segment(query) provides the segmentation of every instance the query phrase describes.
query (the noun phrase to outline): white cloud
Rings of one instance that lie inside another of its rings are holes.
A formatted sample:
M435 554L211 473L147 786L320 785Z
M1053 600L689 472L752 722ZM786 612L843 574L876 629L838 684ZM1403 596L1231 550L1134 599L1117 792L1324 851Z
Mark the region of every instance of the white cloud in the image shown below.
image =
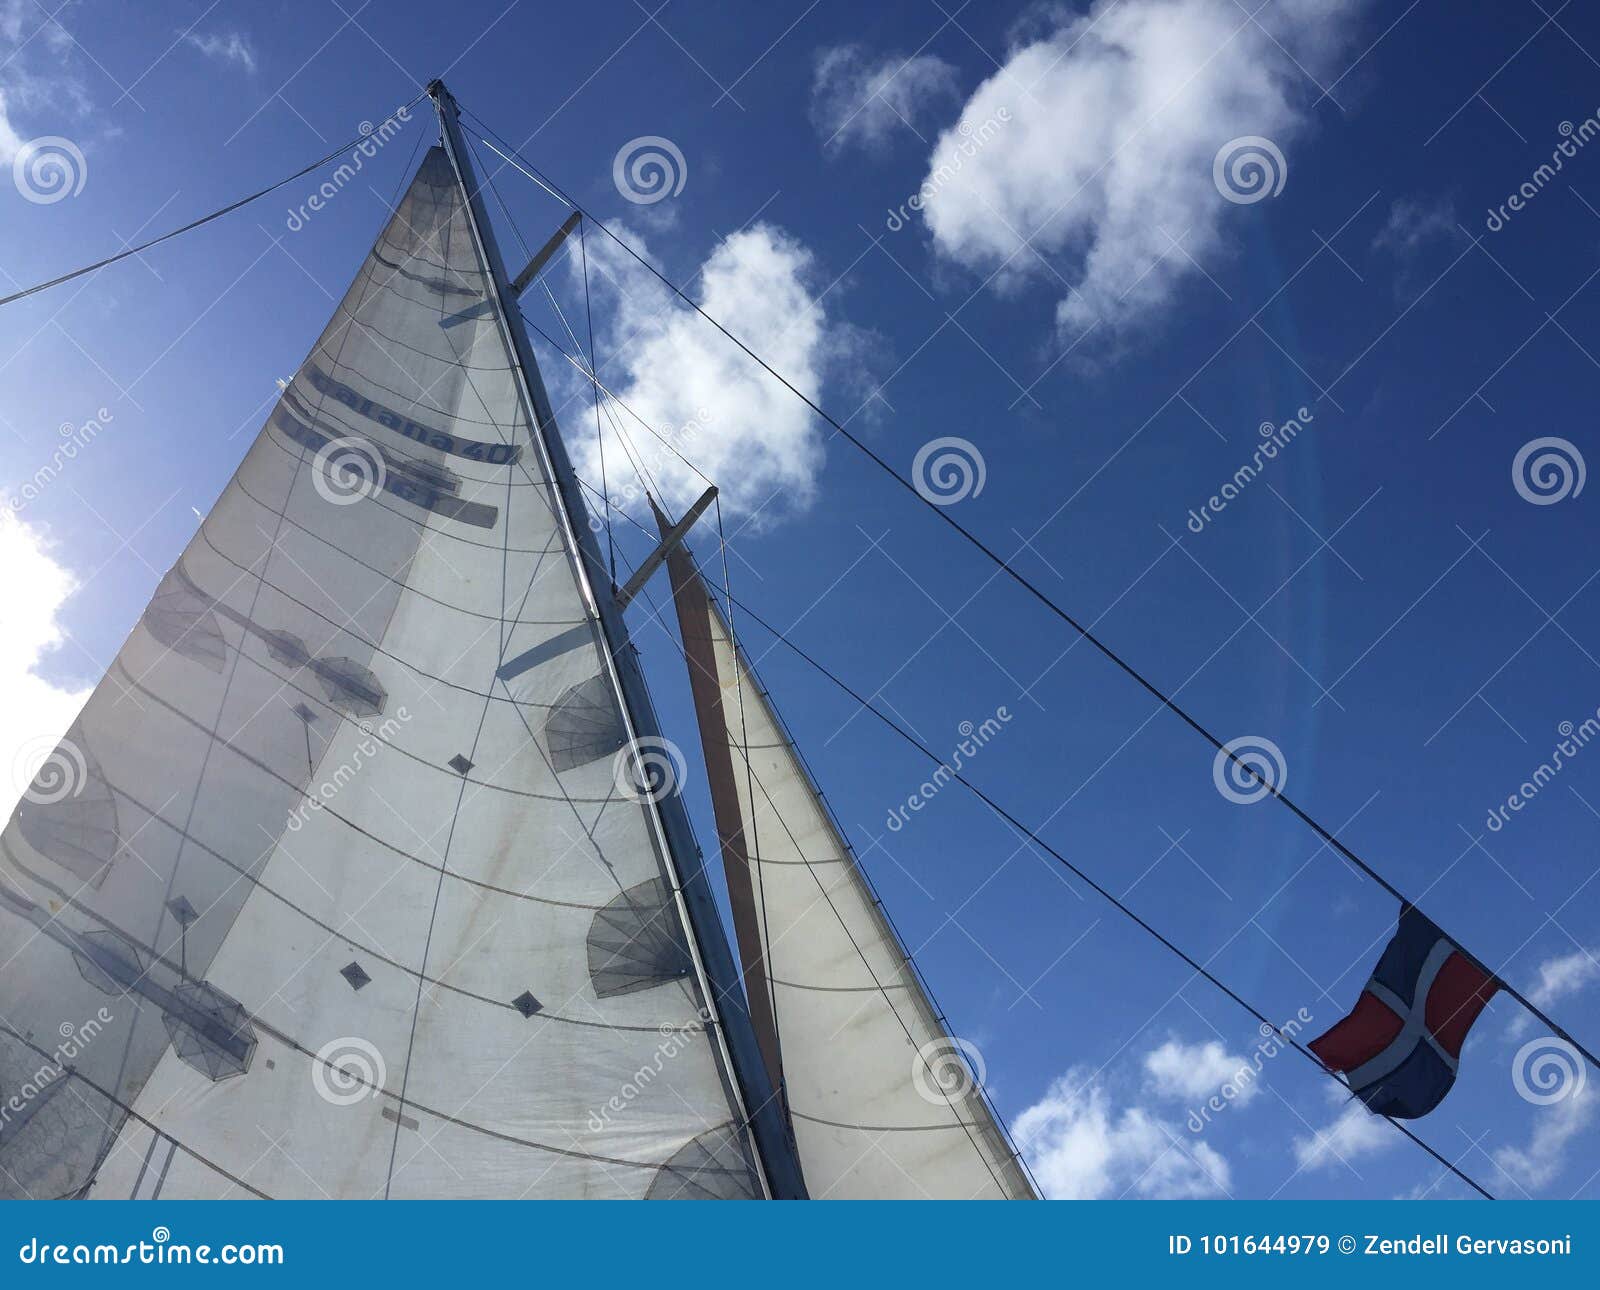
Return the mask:
M1392 203L1387 220L1373 240L1373 249L1387 253L1394 265L1394 290L1397 301L1409 303L1417 297L1433 274L1431 251L1437 246L1448 250L1467 244L1467 236L1460 227L1450 198L1426 199L1400 198Z
M256 70L256 58L253 48L245 36L237 32L205 34L187 32L182 35L183 40L207 57L223 63L235 63L252 73Z
M36 767L25 764L29 750L36 756L66 731L90 692L86 689L65 690L39 676L35 668L64 641L57 614L76 586L72 573L56 561L42 532L15 515L9 504L0 499L0 568L5 570L6 594L0 601L0 710L6 718L0 725L0 820L7 819Z
M975 91L961 114L970 129L945 131L930 156L925 214L939 253L1012 287L1027 278L1069 285L1056 313L1059 331L1072 338L1099 324L1106 336L1159 316L1202 263L1216 259L1227 230L1250 218L1219 194L1211 170L1220 147L1241 136L1265 136L1288 154L1291 183L1297 159L1289 144L1307 128L1316 91L1288 55L1315 73L1330 62L1362 0L1291 0L1274 6L1241 6L1227 0L1099 0L1086 16L1059 14L1053 30L1014 49L1005 65ZM972 147L971 126L992 120L1007 121L980 149Z
M671 443L670 449L621 408L612 409L627 441L603 418L605 471L614 502L625 506L643 501L630 487L637 477L631 460L641 460L673 511L680 511L706 487L696 468L718 484L724 515L747 516L759 528L810 506L825 454L820 423L801 401L702 318L678 301L601 238L589 239L590 286L608 299L595 305L595 317L612 319L611 333L600 345L601 379L634 413ZM851 327L828 316L812 284L815 268L811 252L780 229L759 223L720 241L701 269L696 297L701 306L810 397L817 400L825 374L839 371L856 339ZM577 468L589 484L599 487L602 457L592 427L579 433L575 402L566 415ZM638 236L619 227L618 234L639 248Z
M1225 1157L1180 1126L1138 1105L1115 1107L1111 1092L1088 1072L1075 1068L1053 1082L1043 1099L1023 1112L1013 1125L1013 1133L1046 1196L1059 1199L1092 1199L1135 1195L1162 1199L1223 1197L1231 1191L1231 1170Z
M1357 1159L1388 1149L1401 1138L1385 1120L1369 1111L1359 1100L1349 1100L1331 1123L1309 1135L1294 1138L1292 1147L1298 1167L1307 1172L1353 1165ZM1330 1094L1344 1100L1349 1095L1338 1089L1333 1089Z
M1522 1188L1529 1191L1542 1190L1555 1180L1564 1168L1568 1145L1593 1122L1597 1106L1595 1091L1585 1083L1577 1086L1563 1099L1550 1105L1536 1107L1534 1129L1527 1144L1522 1147L1504 1147L1492 1153L1495 1163Z
M35 40L54 52L59 53L73 45L73 38L55 16L68 6L64 4L52 10L39 5L32 0L0 0L0 41L15 44L31 43Z
M1414 255L1422 246L1438 238L1454 239L1461 236L1453 204L1448 198L1434 200L1399 198L1392 203L1388 219L1373 241L1374 248L1387 251L1402 258Z
M0 87L0 165L9 166L25 141L12 124L8 112L7 97L3 87Z
M859 45L845 45L822 50L817 59L812 89L811 117L826 150L841 150L853 144L878 152L900 131L918 132L917 123L942 102L952 99L957 92L956 68L937 56L922 54L908 58L893 53L874 60Z
M1539 982L1527 992L1529 1000L1542 1010L1547 1010L1565 998L1581 992L1600 980L1600 951L1581 948L1571 953L1544 961L1538 966ZM1531 1032L1535 1020L1524 1010L1518 1007L1508 1026L1507 1033L1509 1038L1520 1038Z
M1237 1092L1230 1100L1239 1105L1246 1103L1257 1092L1256 1071L1250 1059L1228 1053L1220 1042L1213 1040L1191 1045L1173 1038L1146 1055L1144 1066L1152 1090L1161 1096L1191 1103L1203 1103L1211 1097L1220 1095L1224 1085L1231 1085Z
M1567 955L1545 961L1539 965L1539 982L1530 992L1529 999L1542 1009L1550 1007L1565 997L1579 992L1600 979L1600 958L1595 951L1580 949Z
M42 112L58 123L64 112L82 118L90 110L90 99L73 66L76 52L72 37L51 13L28 0L0 0L0 166L9 166L24 143L39 133L59 132L59 126L53 131L25 131L16 124L17 112Z

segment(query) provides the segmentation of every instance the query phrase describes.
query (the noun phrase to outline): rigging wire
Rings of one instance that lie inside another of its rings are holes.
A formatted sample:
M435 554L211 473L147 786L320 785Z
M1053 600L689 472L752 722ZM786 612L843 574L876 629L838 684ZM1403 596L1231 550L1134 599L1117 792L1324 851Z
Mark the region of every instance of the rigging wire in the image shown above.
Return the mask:
M662 492L643 455L611 409L612 394L599 380L593 368L582 359L575 359L519 308L520 316L578 370L594 391L597 402L597 439L600 444L600 460L603 490L607 487L604 457L604 441L598 423L601 408L618 439L619 445L636 475L645 481L647 487L659 496ZM553 311L572 342L573 349L582 353L582 347L547 283L540 281ZM615 554L612 526L608 517L604 521L608 540L612 587L616 588L615 569ZM635 419L650 429L649 425L635 415ZM602 390L606 396L603 402L598 399ZM656 438L666 441L657 433Z
M941 756L859 693L826 666L725 590L730 607L737 605L746 618L754 622L927 759L944 769L1007 826L1051 856L1190 968L1308 1060L1325 1076L1347 1092L1349 1087L1293 1036L1286 1033L1262 1012L1097 881L1033 831L959 771L949 768ZM1397 1119L1382 1115L1392 1126L1487 1200L1497 1199L1484 1186ZM647 528L615 506L610 507L649 536ZM610 506L590 485L580 479L580 484L599 501Z
M1327 845L1365 874L1403 906L1416 904L1235 751L1087 626L1048 596L1043 590L946 509L924 497L915 484L766 361L602 221L594 220L595 225L693 310L947 525L1007 576L1206 741L1237 770L1287 808ZM1446 938L1517 1003L1600 1071L1600 1059L1515 987L1491 971L1456 938L1445 931ZM467 108L461 109L478 124L482 142L515 169L592 220L586 209L558 188L509 145L511 157L494 144L499 136Z
M626 402L585 367L581 360L569 353L524 311L518 310L524 322L571 365L596 385L606 397L609 416L609 403L614 402L625 411L681 463L709 487L714 485L714 481L679 451L670 438L657 430ZM626 437L626 433L613 417L612 423L621 437ZM645 478L655 487L654 481L646 470Z
M601 422L599 389L595 376L596 366L592 310L590 304L586 252L583 261L584 299L588 324L587 375L590 381L594 400L597 450L603 489L606 485L607 470L605 456L605 445ZM494 197L507 223L520 246L525 260L531 258L532 251L492 175L488 175L484 184ZM546 276L541 274L539 280L552 308L571 339L574 350L584 351L556 299ZM614 590L617 586L616 575L615 542L611 524L607 521L605 525L609 571L609 584ZM473 151L475 164L482 166L470 137L466 143ZM580 217L579 226L580 248L584 241L583 221Z
M591 375L591 389L594 405L597 449L603 490L608 490L604 436L601 422L600 395L597 376L598 365L594 334L594 327L587 259L585 227L588 217L580 217L578 225L588 339L587 361ZM617 586L615 544L612 526L607 522L606 529L610 580L613 587Z
M198 228L249 204L318 169L342 154L360 146L366 139L408 111L427 95L424 91L392 113L375 127L335 149L316 161L272 184L166 233L54 278L17 291L0 298L0 307L7 305L92 273L130 257L136 256L158 245Z

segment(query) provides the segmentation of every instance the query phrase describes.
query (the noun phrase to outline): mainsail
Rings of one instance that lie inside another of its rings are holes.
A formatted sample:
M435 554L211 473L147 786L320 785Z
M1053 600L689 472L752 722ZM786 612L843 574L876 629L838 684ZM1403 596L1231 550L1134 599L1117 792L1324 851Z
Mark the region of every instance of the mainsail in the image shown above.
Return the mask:
M677 544L668 557L682 640L694 695L750 1005L770 1074L786 1100L809 1193L815 1198L1033 1198L1035 1191L982 1093L968 1047L949 1035L900 942L686 549Z
M768 1186L722 1026L658 810L636 783L635 728L538 430L455 152L435 147L226 488L0 838L0 1196L593 1197L761 1196Z

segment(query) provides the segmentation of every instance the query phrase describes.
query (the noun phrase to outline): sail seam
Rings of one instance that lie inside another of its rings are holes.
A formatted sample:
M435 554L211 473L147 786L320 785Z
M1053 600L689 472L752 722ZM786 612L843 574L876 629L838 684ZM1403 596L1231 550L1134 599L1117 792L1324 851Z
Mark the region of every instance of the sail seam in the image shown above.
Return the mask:
M496 550L501 549L491 543L482 543L449 529L430 529L426 520L398 510L382 502L376 497L370 497L364 500L369 505L375 505L402 520L428 532L432 538L444 538L481 549ZM268 431L258 442L269 442L274 447L286 453L290 452L271 432L269 426ZM542 555L543 551L536 548L511 547L511 553L521 555ZM270 511L270 506L241 487L241 491L247 492L251 499ZM301 525L296 525L302 531L313 532ZM205 532L203 525L199 532ZM292 519L286 522L295 524Z
M397 1115L384 1191L385 1199L389 1198L392 1190L401 1131L400 1121L404 1114L423 996L423 984L419 976L402 1076ZM444 888L444 877L468 785L462 777L441 857L441 865L422 953L421 968L425 973L432 944L440 901ZM508 473L506 506L502 519L501 608L501 628L496 669L505 661L505 640L504 613L507 601L507 576L511 519L511 499ZM490 709L490 696L485 693L471 747L471 754L475 756ZM545 564L546 554L541 554L537 559L517 612L519 616ZM441 252L453 220L447 220L440 230ZM470 373L465 379L471 384Z
M452 782L461 779L482 789L542 802L576 802L603 807L613 801L612 797L598 798L576 798L569 794L544 794L459 775L455 771L431 762L395 743L384 739L374 730L369 736L418 764L439 772ZM118 660L114 665L128 680L129 686L203 732L205 725L134 678ZM220 734L217 741L244 759L297 792L303 792L302 786ZM398 854L425 864L424 860L368 831L326 806L322 810ZM319 704L331 715L349 721L345 714L327 704L321 698L286 681L283 687ZM493 696L496 702L509 702L519 707L545 707ZM256 659L249 659L252 665L271 676L277 676ZM349 722L359 729L359 723Z
M352 938L321 919L236 862L229 859L198 839L190 837L195 846L232 870L247 882L251 890L259 889L333 938L422 982L494 1007L516 1012L515 1005L453 984L439 977L432 977L389 956L382 951ZM99 913L42 875L19 858L4 840L0 838L0 850L13 867L38 885L52 892L66 904L164 964L173 965L156 948L105 920ZM551 1021L614 1032L662 1033L661 1025L634 1025L585 1020L542 1009L537 1015L540 1022ZM685 1025L673 1028L673 1033L693 1034L704 1030L700 1025ZM120 789L112 789L144 809L143 805ZM152 817L167 825L164 818L150 811ZM572 906L586 911L605 907ZM181 829L169 824L171 830L183 837Z
M791 1107L790 1112L795 1118L848 1131L879 1133L925 1132L947 1133L960 1129L986 1131L988 1126L979 1121L967 1121L959 1120L955 1123L927 1125L870 1125L837 1121L806 1113Z
M497 702L509 702L548 710L553 706L511 698L503 700L491 691L479 691L471 687L428 672L355 631L348 625L340 625L327 615L302 601L277 584L268 582L263 577L262 581L285 599L332 627L337 635L342 635L372 650L374 655L392 660L414 675L432 682L475 697ZM217 556L236 568L243 568L213 544L207 536L207 543ZM541 566L549 552L541 552L539 562ZM325 644L331 645L334 639L330 638Z
M341 556L402 592L413 595L465 616L493 621L502 621L494 615L451 602L412 585L408 580L394 576L364 561L321 535L291 520L286 521L301 532L321 543L335 554ZM569 628L583 625L587 619L519 619L512 620L511 626ZM227 553L207 536L207 545L236 569L244 568L235 557ZM545 553L532 549L513 549L513 554L540 555ZM254 501L260 501L241 488Z

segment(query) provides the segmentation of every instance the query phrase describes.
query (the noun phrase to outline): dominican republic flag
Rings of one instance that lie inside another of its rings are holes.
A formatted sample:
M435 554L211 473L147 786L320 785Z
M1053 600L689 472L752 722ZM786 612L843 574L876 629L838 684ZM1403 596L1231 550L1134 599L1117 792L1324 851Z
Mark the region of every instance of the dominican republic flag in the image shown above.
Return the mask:
M1402 906L1398 928L1351 1013L1308 1046L1327 1068L1345 1074L1350 1087L1373 1112L1399 1118L1417 1118L1433 1110L1455 1083L1460 1051L1469 1030L1498 987L1498 982L1478 967L1424 915L1408 903Z

